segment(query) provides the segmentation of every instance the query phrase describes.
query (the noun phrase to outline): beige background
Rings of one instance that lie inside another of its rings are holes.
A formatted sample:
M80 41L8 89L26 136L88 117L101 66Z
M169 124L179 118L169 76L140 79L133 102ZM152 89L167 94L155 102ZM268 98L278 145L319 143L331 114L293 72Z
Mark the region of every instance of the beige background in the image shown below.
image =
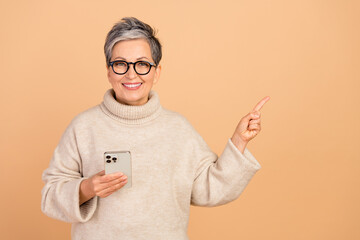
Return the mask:
M360 239L360 156L359 151L360 91L360 1L322 0L229 1L158 1L154 0L120 1L39 1L1 1L0 3L0 16L1 142L0 185L1 192L0 239L70 239L70 224L48 218L40 210L42 182L41 175L48 164L61 135L73 117L80 112L101 102L104 93L110 86L107 81L103 51L105 36L115 22L126 16L134 16L159 29L158 35L163 45L162 76L156 87L163 105L186 116L215 152L220 154L240 119L250 111L260 99L267 95L271 97L262 110L262 131L247 146L263 167L255 176L239 199L226 205L213 208L191 207L189 230L189 239Z

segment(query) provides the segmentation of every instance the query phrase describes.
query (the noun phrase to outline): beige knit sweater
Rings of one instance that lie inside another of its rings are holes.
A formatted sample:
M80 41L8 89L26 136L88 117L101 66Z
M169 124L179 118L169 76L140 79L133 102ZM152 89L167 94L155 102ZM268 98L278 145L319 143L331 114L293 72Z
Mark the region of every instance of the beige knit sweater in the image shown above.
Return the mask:
M47 215L53 218L72 223L71 239L97 240L101 239L112 240L152 239L181 240L188 239L187 232L190 204L200 206L218 206L237 199L253 176L261 167L246 147L243 155L229 139L220 157L211 151L203 139L183 116L177 113L163 108L155 91L150 92L149 101L141 106L130 106L117 103L113 90L109 89L105 94L102 103L77 115L68 126L55 150L49 166L43 173L44 186L42 190L41 210ZM130 150L132 155L132 187L121 189L106 198L94 197L79 207L79 188L81 181L99 172L104 169L103 155L105 151L119 151Z

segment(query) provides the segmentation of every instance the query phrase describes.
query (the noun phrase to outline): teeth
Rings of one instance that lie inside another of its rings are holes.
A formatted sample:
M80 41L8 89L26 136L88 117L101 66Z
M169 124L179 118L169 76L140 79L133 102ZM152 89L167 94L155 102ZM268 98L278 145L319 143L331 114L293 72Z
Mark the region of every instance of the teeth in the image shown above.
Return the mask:
M141 85L141 83L137 84L122 84L125 86L131 88L135 88Z

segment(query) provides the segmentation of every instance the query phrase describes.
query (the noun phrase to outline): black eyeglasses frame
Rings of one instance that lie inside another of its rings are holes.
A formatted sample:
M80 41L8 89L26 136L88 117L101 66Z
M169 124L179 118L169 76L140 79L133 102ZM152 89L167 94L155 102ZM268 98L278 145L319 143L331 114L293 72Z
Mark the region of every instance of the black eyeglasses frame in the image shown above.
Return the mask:
M151 67L155 67L157 66L153 63L146 61L142 60L134 62L129 62L122 60L114 60L116 61L109 62L110 67L111 66L114 73L119 75L123 75L127 73L129 69L131 64L133 64L133 68L135 72L139 75L144 75L148 74L151 70ZM150 66L148 72L144 73L138 73L136 70L135 65L141 62L145 62L149 64ZM127 68L125 72L123 73L118 73L115 71L113 65L117 62L122 62L127 64Z

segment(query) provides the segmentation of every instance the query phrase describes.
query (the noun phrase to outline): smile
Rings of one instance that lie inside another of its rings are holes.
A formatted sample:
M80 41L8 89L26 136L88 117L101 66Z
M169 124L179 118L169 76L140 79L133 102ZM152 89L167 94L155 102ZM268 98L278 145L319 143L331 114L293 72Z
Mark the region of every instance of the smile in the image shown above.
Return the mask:
M139 88L142 84L143 83L129 84L122 83L122 85L126 88L131 90L135 90Z

